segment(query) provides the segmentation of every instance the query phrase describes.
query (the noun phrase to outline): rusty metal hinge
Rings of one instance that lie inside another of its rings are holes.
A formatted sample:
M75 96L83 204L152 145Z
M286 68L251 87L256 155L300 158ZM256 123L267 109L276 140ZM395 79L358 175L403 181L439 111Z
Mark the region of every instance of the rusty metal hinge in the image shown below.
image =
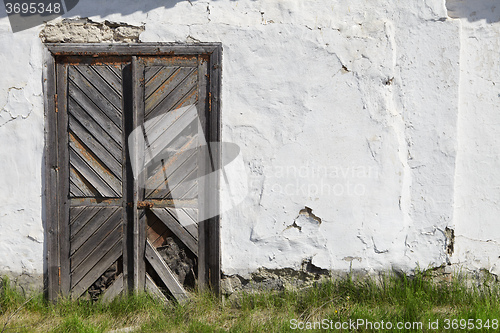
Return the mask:
M154 206L155 205L151 202L143 201L138 201L137 204L137 208L143 209L144 208L153 208ZM134 203L133 202L129 202L128 205L129 207L133 207L134 205Z

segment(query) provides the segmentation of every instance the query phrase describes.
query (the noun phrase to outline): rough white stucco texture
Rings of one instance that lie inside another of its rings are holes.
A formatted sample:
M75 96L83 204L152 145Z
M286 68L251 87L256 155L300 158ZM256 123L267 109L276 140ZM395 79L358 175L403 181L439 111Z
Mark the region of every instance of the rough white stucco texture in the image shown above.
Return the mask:
M497 1L489 0L448 1L450 16L458 18L461 24L460 87L460 100L458 128L458 145L455 200L456 250L454 261L457 265L471 269L485 268L498 275L500 271L500 226L499 222L500 210L499 202L500 198L500 145L498 137L500 118L500 61L498 57L500 45L498 38L500 34L500 7Z
M246 169L249 192L243 203L221 215L222 267L225 274L245 274L260 268L300 267L303 260L311 259L313 264L326 269L346 271L352 268L372 271L395 268L406 271L458 262L447 254L446 227L456 228L460 242L454 245L460 259L479 267L490 267L490 261L475 261L465 247L476 246L478 253L490 251L482 242L496 231L496 194L492 194L498 181L496 150L494 101L497 96L493 66L498 65L498 26L490 21L449 18L445 0L405 1L322 1L306 2L298 0L234 1L106 1L86 0L79 3L65 18L89 18L95 22L114 21L145 28L139 37L141 42L221 42L223 46L222 107L223 140L239 144ZM41 26L12 35L4 13L0 21L0 56L2 67L0 86L0 155L3 161L0 165L2 212L0 216L0 271L42 273L44 260L42 212L43 106L41 74L43 45L39 37Z

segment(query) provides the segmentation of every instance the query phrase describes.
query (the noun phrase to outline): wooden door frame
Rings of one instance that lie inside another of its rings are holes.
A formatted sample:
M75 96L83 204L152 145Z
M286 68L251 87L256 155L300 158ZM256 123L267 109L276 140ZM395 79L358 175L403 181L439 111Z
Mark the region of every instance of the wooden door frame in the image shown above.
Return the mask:
M207 95L209 100L205 104L205 115L208 120L206 138L207 142L221 142L221 122L220 101L222 62L222 47L220 43L176 44L178 43L143 43L121 44L85 43L81 44L65 43L46 43L44 51L43 82L45 118L44 206L45 236L47 267L45 273L45 284L47 297L51 300L56 300L67 288L61 285L61 274L69 274L61 263L61 253L68 250L65 239L67 232L67 216L62 208L67 200L61 193L62 179L68 176L69 169L60 163L66 158L64 145L59 144L61 123L67 122L67 112L58 112L58 96L56 63L59 57L70 56L104 57L115 56L179 56L196 55L204 57L208 63L208 76ZM210 287L215 293L220 294L220 226L219 215L199 223L200 264L198 274L200 288ZM219 211L219 178L214 178L207 187L202 199L215 211ZM211 155L214 170L220 170L221 156L220 144L216 148L212 147Z

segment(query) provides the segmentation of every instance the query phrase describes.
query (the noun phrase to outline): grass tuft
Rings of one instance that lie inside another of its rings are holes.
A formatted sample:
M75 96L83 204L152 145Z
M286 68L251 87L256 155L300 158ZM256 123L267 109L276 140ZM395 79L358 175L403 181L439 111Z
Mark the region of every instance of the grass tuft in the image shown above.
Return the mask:
M193 294L191 301L181 304L171 303L165 304L145 293L120 297L109 303L82 300L60 299L56 304L46 301L42 294L26 295L7 278L0 280L0 332L48 332L59 333L82 332L86 333L105 332L132 327L132 332L294 332L290 320L312 324L327 320L333 323L360 320L375 322L392 322L422 323L425 332L430 322L440 321L439 331L457 331L452 328L445 330L444 319L470 320L488 322L490 327L473 331L495 331L492 321L500 319L500 288L498 282L487 277L473 284L471 279L458 275L452 280L436 282L429 272L418 272L412 276L389 274L363 279L355 279L351 276L341 279L330 279L301 290L294 291L242 293L224 301L207 292ZM374 332L380 330L360 327L357 332ZM411 332L421 332L422 328L417 327L398 331ZM324 331L318 327L307 331L314 332Z

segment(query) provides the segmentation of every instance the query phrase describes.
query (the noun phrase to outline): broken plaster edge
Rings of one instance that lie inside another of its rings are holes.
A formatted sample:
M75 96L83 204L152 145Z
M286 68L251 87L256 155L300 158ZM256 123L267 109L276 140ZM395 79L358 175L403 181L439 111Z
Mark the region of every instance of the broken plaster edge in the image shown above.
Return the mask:
M106 20L100 22L86 17L84 18L62 19L46 23L40 31L39 36L43 43L123 43L141 43L140 35L145 31L145 23L140 26L133 25L123 22L114 22Z

